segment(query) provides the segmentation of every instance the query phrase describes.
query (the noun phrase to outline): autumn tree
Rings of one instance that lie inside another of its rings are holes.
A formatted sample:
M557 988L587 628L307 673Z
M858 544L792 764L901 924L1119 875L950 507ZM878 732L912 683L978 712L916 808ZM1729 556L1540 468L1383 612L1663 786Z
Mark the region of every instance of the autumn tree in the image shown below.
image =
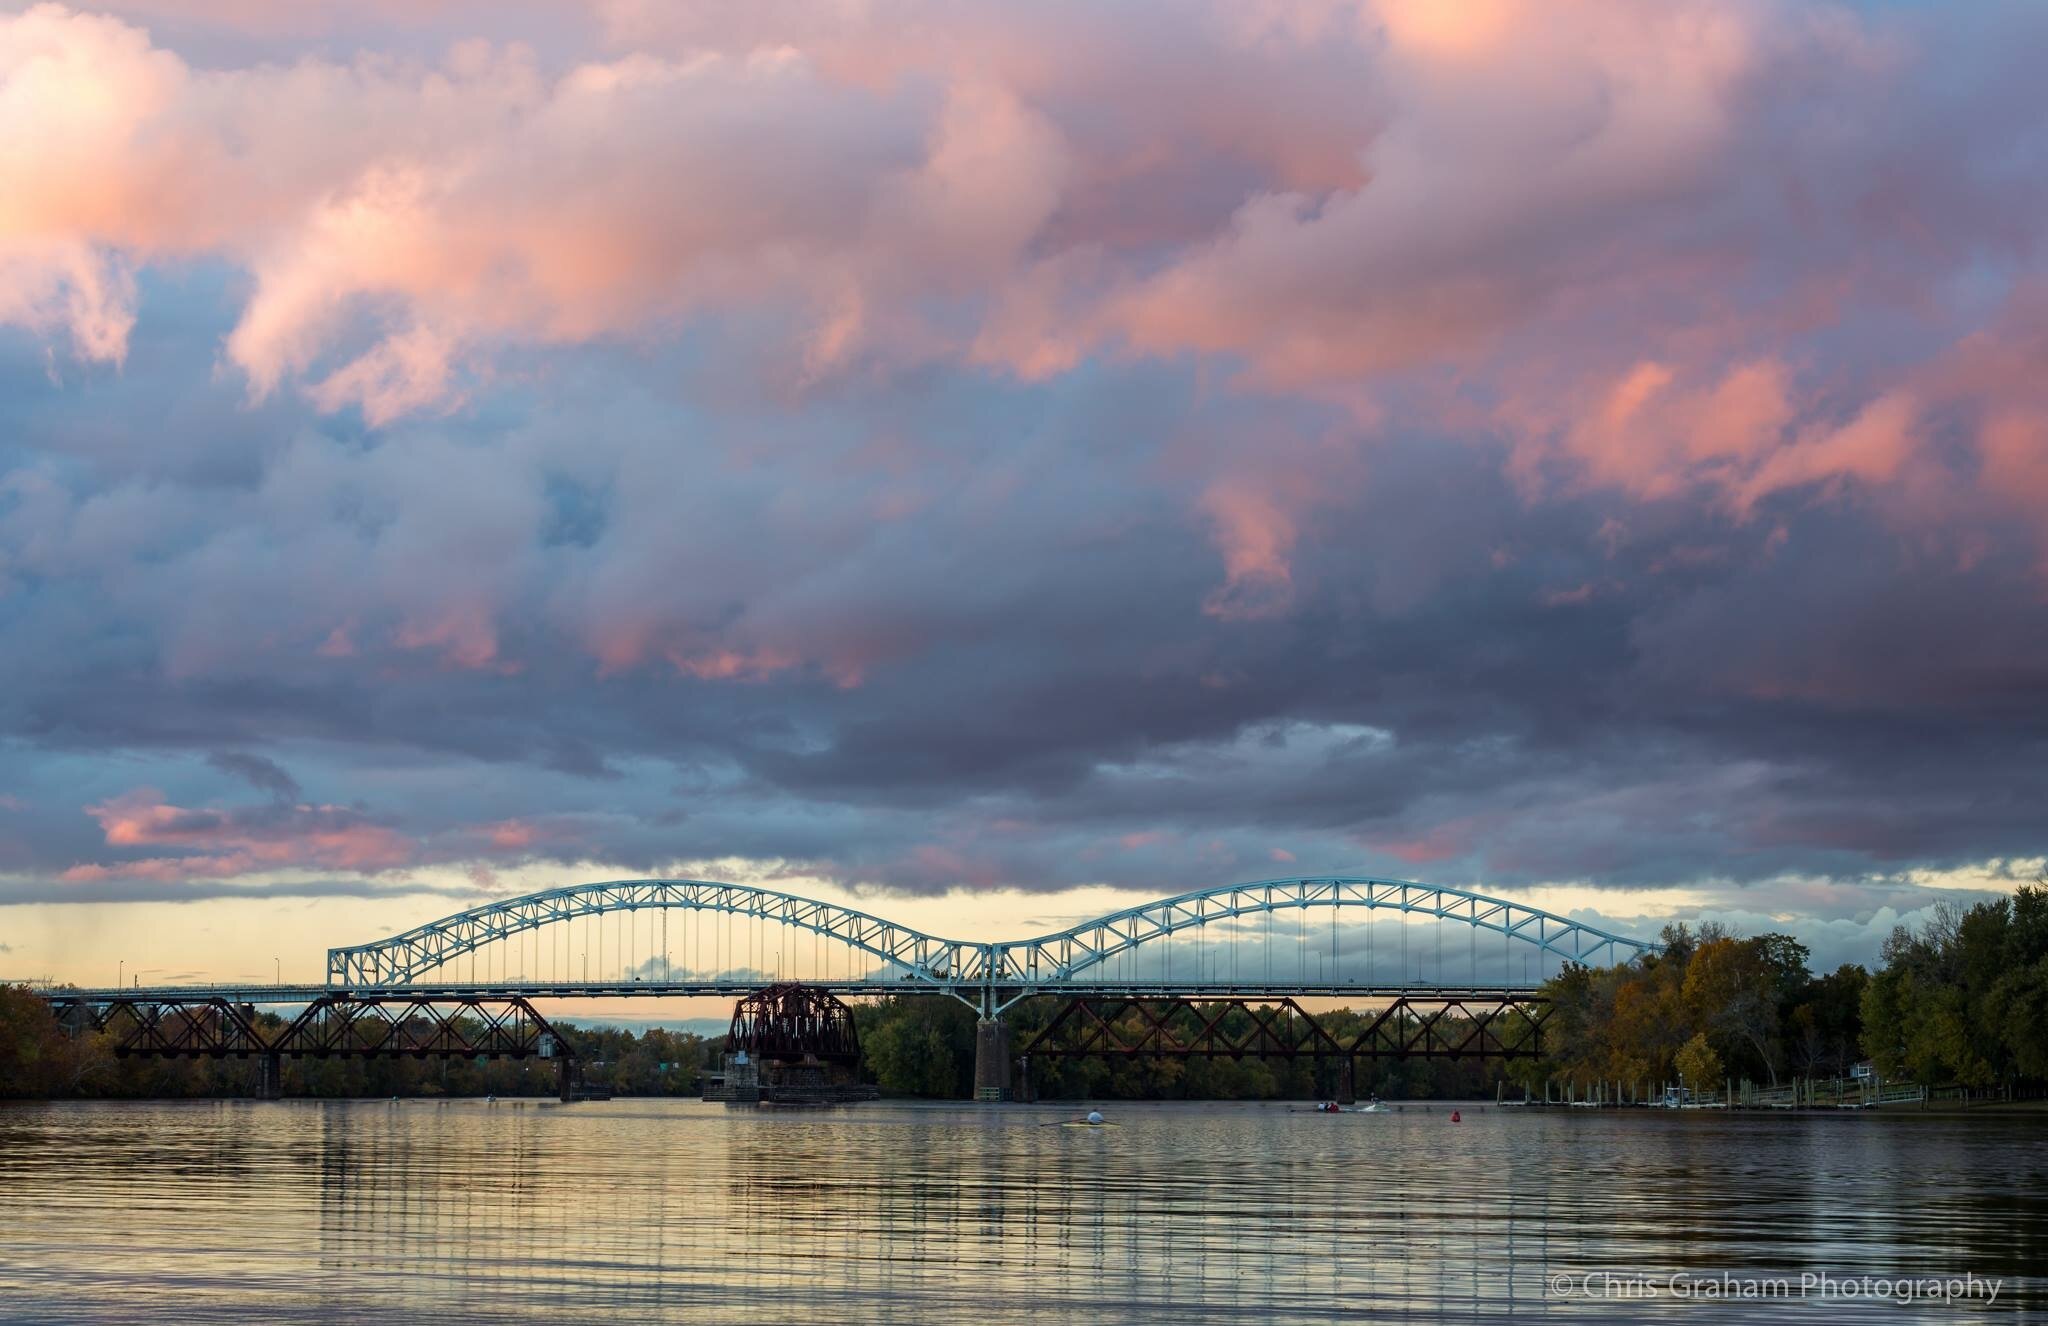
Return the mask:
M1675 1066L1682 1082L1690 1085L1693 1090L1705 1090L1724 1080L1724 1069L1721 1059L1709 1043L1705 1033L1701 1032L1694 1035L1677 1053Z
M72 1095L106 1067L108 1058L99 1036L72 1037L59 1024L46 1001L25 985L0 985L0 1098L46 1098Z

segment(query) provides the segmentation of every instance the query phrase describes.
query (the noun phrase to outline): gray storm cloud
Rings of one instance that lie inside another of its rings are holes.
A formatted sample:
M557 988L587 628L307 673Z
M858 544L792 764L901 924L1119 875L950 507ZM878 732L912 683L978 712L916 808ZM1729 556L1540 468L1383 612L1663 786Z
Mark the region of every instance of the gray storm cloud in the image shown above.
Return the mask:
M1147 894L1298 871L1387 873L1463 884L1707 888L1721 914L1760 926L1793 915L1843 953L1933 897L1912 875L2041 857L2048 746L2048 394L2038 370L2048 338L2048 98L2023 55L2048 36L2038 9L1993 4L1968 26L1817 4L1659 5L1497 6L1467 27L1394 2L1268 22L1220 5L831 12L768 5L714 20L608 5L577 21L459 6L422 17L321 7L252 33L227 14L38 9L1 18L0 229L0 900L415 890L414 872L600 862L639 873L733 860L763 878L821 876L877 893L1107 883ZM914 17L935 39L911 51L892 27Z

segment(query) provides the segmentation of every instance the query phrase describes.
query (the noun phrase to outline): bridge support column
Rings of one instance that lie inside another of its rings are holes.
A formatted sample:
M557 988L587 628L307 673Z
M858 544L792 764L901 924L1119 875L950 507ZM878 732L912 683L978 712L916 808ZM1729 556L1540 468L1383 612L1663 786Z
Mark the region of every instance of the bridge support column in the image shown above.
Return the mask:
M976 1101L1003 1101L1010 1097L1011 1028L999 1017L984 1017L978 1020L977 1029L974 1087Z
M1336 1099L1340 1105L1350 1105L1356 1102L1354 1059L1347 1055L1341 1060Z
M282 1077L281 1054L273 1051L263 1054L258 1062L258 1076L255 1088L255 1098L261 1100L279 1100L282 1095Z
M564 1103L571 1103L573 1096L572 1067L572 1059L565 1054L558 1054L556 1060L559 1100Z

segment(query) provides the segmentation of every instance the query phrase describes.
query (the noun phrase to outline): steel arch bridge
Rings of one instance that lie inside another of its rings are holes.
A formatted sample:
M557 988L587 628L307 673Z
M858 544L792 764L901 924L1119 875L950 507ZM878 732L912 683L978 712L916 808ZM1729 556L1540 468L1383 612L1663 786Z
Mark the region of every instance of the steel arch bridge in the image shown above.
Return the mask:
M1323 876L1260 881L1194 891L1116 911L1058 932L999 943L942 938L853 908L751 886L698 880L642 879L580 884L475 907L377 941L328 951L328 988L380 991L417 989L460 959L558 923L651 911L750 919L826 939L873 961L864 972L812 982L841 993L944 993L992 1017L1022 998L1043 994L1347 994L1457 989L1504 991L1516 951L1544 962L1602 964L1624 961L1650 949L1650 944L1540 909L1458 888L1357 876ZM746 993L780 978L759 969L726 967L707 978L692 971L678 981L666 960L653 978L537 981L526 975L485 985L534 993L678 994ZM1472 935L1470 980L1419 979L1407 960L1410 917L1464 925ZM1399 979L1383 980L1371 947L1371 919L1381 911L1402 922ZM1336 925L1346 910L1366 918L1365 961L1346 973ZM1196 949L1194 972L1172 970L1176 936L1207 937L1213 925L1228 938ZM1497 936L1507 959L1498 981L1480 981L1479 935ZM1329 913L1329 966L1309 944L1307 918L1312 909ZM1273 936L1293 916L1292 974L1273 971ZM1259 943L1242 923L1265 924L1265 969L1243 952ZM1309 952L1317 953L1316 976L1308 978Z

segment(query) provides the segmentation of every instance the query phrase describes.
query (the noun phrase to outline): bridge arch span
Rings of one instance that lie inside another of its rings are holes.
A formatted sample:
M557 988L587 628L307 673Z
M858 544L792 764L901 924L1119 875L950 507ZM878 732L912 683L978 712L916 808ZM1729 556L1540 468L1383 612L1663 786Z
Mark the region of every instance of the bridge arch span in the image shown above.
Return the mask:
M401 986L485 945L553 923L644 909L677 908L755 918L815 933L880 959L911 980L949 988L966 968L981 968L985 946L940 938L862 911L791 894L749 886L698 880L643 879L600 882L562 887L475 907L370 943L328 950L328 984L352 987Z
M1110 913L1055 933L995 943L942 938L859 910L777 891L710 881L658 879L624 880L567 886L476 907L378 941L329 951L328 983L351 988L401 986L483 946L551 923L640 909L681 908L755 918L815 933L878 959L897 981L958 995L978 990L980 1008L994 1009L1038 988L1056 988L1101 977L1113 960L1217 923L1330 908L1333 922L1347 908L1460 923L1562 961L1613 964L1648 951L1651 945L1552 912L1464 889L1363 876L1323 876L1265 880L1188 892Z
M1379 910L1465 923L1476 931L1491 931L1561 960L1588 964L1620 962L1651 950L1651 944L1538 908L1460 888L1362 876L1326 876L1276 879L1197 890L1110 913L1056 933L992 947L1003 968L995 978L997 984L1069 981L1143 946L1189 929L1250 916L1274 916L1313 908Z

